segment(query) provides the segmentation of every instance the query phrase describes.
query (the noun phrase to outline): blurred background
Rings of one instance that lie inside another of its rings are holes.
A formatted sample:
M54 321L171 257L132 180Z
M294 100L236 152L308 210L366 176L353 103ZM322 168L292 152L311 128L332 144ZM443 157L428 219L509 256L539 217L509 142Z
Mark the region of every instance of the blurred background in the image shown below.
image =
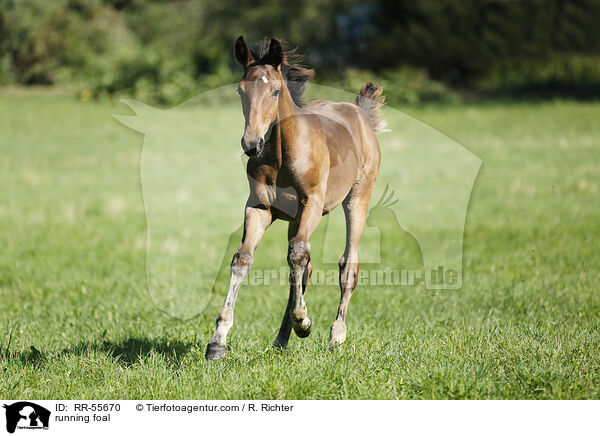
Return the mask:
M493 95L528 97L565 96L592 99L600 94L600 0L467 0L349 0L259 1L237 0L184 0L167 2L134 0L0 0L0 85L71 85L81 100L110 98L127 95L157 104L172 105L203 91L238 80L240 70L233 62L232 49L234 40L241 34L252 43L267 35L281 38L307 56L306 63L317 70L316 82L355 91L365 79L376 77L387 90L389 104L461 99Z

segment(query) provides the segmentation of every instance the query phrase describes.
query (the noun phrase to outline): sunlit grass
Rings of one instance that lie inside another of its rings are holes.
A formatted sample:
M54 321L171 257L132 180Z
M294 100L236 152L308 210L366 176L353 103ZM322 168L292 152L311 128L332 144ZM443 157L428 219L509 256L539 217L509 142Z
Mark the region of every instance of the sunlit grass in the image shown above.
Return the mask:
M242 287L225 360L207 363L203 357L225 289L224 282L204 312L188 322L170 318L153 304L147 293L145 273L145 219L138 166L143 137L112 120L111 112L128 112L123 106L78 101L72 97L53 93L0 93L0 396L7 398L565 398L598 398L600 394L600 295L597 290L600 276L598 191L600 187L600 104L566 102L410 107L407 112L451 137L484 159L470 202L465 231L464 274L462 290L433 292L413 289L380 287L358 290L352 298L348 321L348 339L340 351L327 351L329 328L335 317L339 294L334 287L308 289L308 310L314 324L312 336L302 341L293 336L285 353L271 350L287 298L285 286ZM255 254L258 269L285 264L285 225L276 222ZM217 145L238 151L239 143Z

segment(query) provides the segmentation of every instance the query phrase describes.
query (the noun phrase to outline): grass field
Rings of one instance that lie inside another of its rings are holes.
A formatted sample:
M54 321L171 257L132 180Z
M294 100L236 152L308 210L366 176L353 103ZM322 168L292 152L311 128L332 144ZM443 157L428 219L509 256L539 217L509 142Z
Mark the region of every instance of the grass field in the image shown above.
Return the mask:
M139 159L143 136L113 121L111 112L128 113L123 104L82 103L60 92L7 90L0 92L0 398L75 398L96 399L173 398L373 399L600 398L600 264L599 241L600 104L564 101L529 103L483 103L460 105L412 107L407 112L457 141L484 159L470 201L464 237L464 273L462 290L437 292L406 288L375 287L356 292L350 305L347 340L340 351L327 351L329 328L334 319L339 296L335 288L309 289L306 300L313 323L313 335L302 341L293 336L285 353L271 350L287 297L287 289L280 286L242 288L236 309L236 322L229 335L229 355L219 362L206 362L203 355L226 289L224 283L201 316L185 321L171 318L158 309L149 298L145 278L145 217L140 184ZM284 226L275 226L256 252L257 267L285 261ZM239 149L239 142L219 146Z

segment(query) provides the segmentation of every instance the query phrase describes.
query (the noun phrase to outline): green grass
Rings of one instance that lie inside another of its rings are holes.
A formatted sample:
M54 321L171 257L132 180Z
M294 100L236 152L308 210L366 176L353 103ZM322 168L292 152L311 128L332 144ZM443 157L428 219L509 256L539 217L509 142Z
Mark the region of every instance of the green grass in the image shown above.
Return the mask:
M145 276L145 217L140 184L139 159L143 137L112 120L111 113L128 111L120 104L80 103L58 92L4 91L0 91L0 398L210 398L361 399L445 398L600 398L600 266L599 241L600 104L563 101L539 103L497 103L410 108L406 111L475 152L483 161L470 201L465 232L463 289L455 291L425 291L421 289L375 287L356 291L350 306L347 341L339 351L327 351L328 333L336 312L339 295L334 287L308 289L307 304L313 323L313 334L304 341L292 336L288 350L276 353L271 348L288 295L284 286L242 287L236 310L236 322L229 336L230 351L222 361L206 362L203 356L226 288L220 279L217 293L200 316L183 322L161 312L149 299ZM275 225L257 251L257 267L285 263L285 226ZM239 107L223 108L240 118ZM239 142L218 145L238 150ZM236 124L234 136L242 129Z

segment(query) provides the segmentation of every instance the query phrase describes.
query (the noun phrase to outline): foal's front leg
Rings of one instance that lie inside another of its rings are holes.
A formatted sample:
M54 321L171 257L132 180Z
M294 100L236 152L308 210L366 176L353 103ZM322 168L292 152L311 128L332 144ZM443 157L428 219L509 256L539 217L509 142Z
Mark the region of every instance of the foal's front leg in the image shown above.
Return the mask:
M253 254L265 231L272 221L271 211L265 209L246 207L244 225L244 230L241 245L233 257L230 272L230 283L228 292L223 306L216 320L216 329L207 347L205 357L209 360L215 360L224 357L227 349L226 344L226 336L233 324L234 318L234 308L239 289L242 282L248 273L253 262Z
M286 348L288 343L292 328L292 323L290 315L295 296L295 286L290 284L290 291L287 305L277 337L273 345L274 347L279 349ZM312 272L312 264L309 256L309 259L304 271L302 279L302 293L305 294L307 285ZM288 229L288 242L292 240L296 235L298 231L298 223L290 222Z
M306 270L308 276L308 265L310 261L310 248L309 239L312 233L316 228L322 216L323 206L323 201L317 198L308 198L302 210L297 232L295 236L289 240L288 253L288 263L290 267L290 273L289 277L290 287L290 293L289 314L293 328L297 335L302 338L306 337L311 333L312 323L307 314L307 308L304 299L304 295L303 278Z

